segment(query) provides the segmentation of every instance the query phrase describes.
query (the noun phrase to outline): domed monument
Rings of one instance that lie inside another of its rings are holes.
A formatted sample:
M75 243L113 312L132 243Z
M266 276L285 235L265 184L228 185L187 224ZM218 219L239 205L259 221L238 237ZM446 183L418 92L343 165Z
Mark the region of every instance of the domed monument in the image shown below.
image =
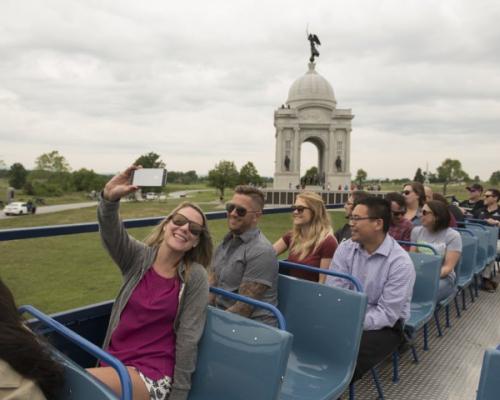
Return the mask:
M297 186L320 190L337 190L339 186L343 188L350 185L350 145L351 121L354 117L350 109L338 109L334 91L330 83L316 71L316 65L313 58L320 56L314 44L320 44L319 40L316 35L311 34L308 39L311 43L311 56L309 60L308 71L290 86L287 102L274 112L274 125L276 129L276 146L274 184L274 189L295 189ZM301 146L305 141L314 144L318 151L318 176L309 178L308 182L301 182L300 172L301 154Z

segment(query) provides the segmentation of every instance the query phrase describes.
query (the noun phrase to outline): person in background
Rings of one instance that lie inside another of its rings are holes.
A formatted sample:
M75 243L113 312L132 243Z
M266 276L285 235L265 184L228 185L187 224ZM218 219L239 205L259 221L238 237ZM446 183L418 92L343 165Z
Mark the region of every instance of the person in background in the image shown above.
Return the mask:
M469 193L469 199L460 202L459 206L462 208L462 212L467 215L470 216L476 215L478 212L484 208L484 203L481 198L483 191L483 186L477 183L475 183L465 188Z
M458 226L458 222L463 222L465 221L465 217L460 208L454 204L450 204L446 197L439 193L434 193L433 196L433 200L440 201L447 206L448 209L450 213L450 223L449 227L456 227Z
M429 201L433 199L433 191L431 187L425 184L424 189L426 200L427 201Z
M207 271L212 255L212 242L203 211L195 204L184 202L177 206L151 233L144 244L130 236L125 229L119 215L120 199L136 191L138 187L130 184L132 174L138 167L132 166L114 177L105 185L98 207L98 221L102 243L120 270L123 277L123 284L112 310L103 348L121 361L126 366L131 378L134 400L186 400L191 387L191 374L195 370L199 340L204 330L209 293ZM87 370L120 395L121 390L118 375L114 369L102 362L99 367Z
M454 270L459 260L462 250L462 243L460 234L456 230L449 228L450 220L450 213L446 204L435 200L431 200L425 204L422 209L421 226L414 227L411 233L411 242L431 244L443 258L441 269L439 286L437 298L438 302L450 296L453 292L455 285L456 275ZM412 246L409 251L416 252L433 254L430 249L420 247Z
M364 329L361 340L353 381L360 379L364 373L388 356L405 341L403 331L404 322L410 317L410 305L415 279L415 269L409 255L388 233L391 218L389 201L374 196L358 201L349 219L352 229L352 238L339 244L329 269L357 277L365 289L368 301L364 322ZM336 277L328 276L326 281L327 285L352 289L352 284L345 280Z
M484 195L484 208L475 214L475 218L484 220L488 225L495 226L500 228L500 209L498 203L500 199L500 191L496 189L492 188L487 190ZM483 272L482 277L482 283L481 288L489 292L495 292L499 284L491 278L492 270L492 265L488 265ZM497 241L497 254L500 253L500 240ZM500 239L500 230L499 228L499 240Z
M356 202L357 202L370 196L368 192L362 191L352 191L349 196L346 203L344 205L345 218L349 219ZM345 240L349 239L351 236L351 225L347 222L344 226L335 232L335 237L338 243L340 243Z
M278 268L278 262L274 249L269 241L257 227L264 207L264 195L259 189L246 185L236 186L231 202L226 204L228 232L215 252L209 277L210 285L224 289L251 298L277 306ZM276 318L271 312L239 301L235 301L219 295L215 296L211 294L209 301L217 307L273 326L277 326Z
M422 207L426 201L426 197L424 187L420 182L413 181L405 184L403 188L402 194L404 195L406 204L406 209L405 218L411 221L414 226L417 226L421 224L421 213Z
M413 225L408 219L404 218L406 211L406 205L405 198L400 193L394 192L386 194L385 199L390 202L391 208L391 222L388 234L398 241L410 241ZM403 245L401 246L409 251L409 246Z
M25 326L16 306L12 293L0 278L0 399L17 400L17 399L42 400L55 398L64 382L62 367L53 359L46 344Z
M337 246L337 241L333 235L330 218L323 201L320 195L312 192L302 192L297 197L295 203L292 207L293 229L288 232L272 246L278 256L287 250L289 251L287 260L291 262L307 265L323 269L328 269L332 258ZM326 275L297 269L290 269L288 275L316 282L324 283Z

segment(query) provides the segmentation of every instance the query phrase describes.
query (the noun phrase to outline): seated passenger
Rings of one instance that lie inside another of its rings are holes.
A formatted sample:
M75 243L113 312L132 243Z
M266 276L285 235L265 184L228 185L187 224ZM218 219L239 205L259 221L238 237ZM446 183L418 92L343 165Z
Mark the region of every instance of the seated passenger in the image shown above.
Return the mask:
M360 379L363 374L393 352L404 340L403 330L404 322L410 315L410 305L415 277L415 269L408 254L388 233L390 222L390 206L387 200L376 197L369 197L358 202L353 211L350 220L352 235L351 239L341 243L334 255L330 269L351 275L359 279L363 286L368 299L363 332L353 381ZM346 280L329 276L326 281L327 285L352 288L351 284Z
M18 312L12 293L0 278L0 399L19 399L40 400L51 399L57 396L59 390L63 384L63 371L61 366L51 357L50 352L41 339L35 336L23 323L21 316Z
M479 183L475 183L465 188L469 193L469 199L462 201L459 205L462 209L463 213L470 217L471 216L475 215L479 212L484 208L484 203L481 197L483 192L483 188Z
M410 241L410 237L413 225L408 219L404 218L406 211L406 207L405 198L400 193L394 192L386 194L385 199L390 202L391 208L391 222L388 233L396 240L406 241ZM407 251L410 247L402 245Z
M424 191L426 199L426 202L432 200L433 198L433 191L431 187L427 185L424 185Z
M278 262L272 245L257 227L264 205L264 195L259 189L249 186L237 186L232 201L226 204L227 220L229 231L215 251L212 263L212 268L209 279L211 285L248 297L272 304L277 306ZM273 314L269 311L240 302L219 295L215 296L211 295L211 302L217 307L277 327L277 321Z
M433 200L439 201L446 205L450 214L450 222L449 227L457 227L458 225L458 221L462 222L466 219L463 213L459 207L453 204L450 204L446 197L439 193L434 193L433 196Z
M351 215L352 211L357 201L364 199L370 196L367 192L359 190L357 191L352 191L348 198L346 203L344 205L344 211L347 220ZM344 226L335 232L335 237L340 244L342 241L350 239L351 235L351 225L347 222Z
M103 348L123 362L129 372L132 382L134 399L187 399L191 384L191 374L195 370L198 343L204 328L208 298L208 282L206 269L211 259L212 243L207 227L206 217L198 206L185 202L176 207L152 232L143 244L127 234L119 215L119 199L136 191L139 187L128 184L132 174L137 167L133 166L111 179L103 190L98 208L98 219L102 242L114 261L120 269L123 277L123 284L112 310ZM88 369L91 373L120 394L120 384L116 371L101 361L101 367Z
M449 228L450 214L445 204L435 200L426 203L422 210L422 225L413 228L411 235L411 242L426 243L432 245L443 258L443 263L441 268L440 279L437 301L438 302L450 296L454 291L456 276L454 269L458 262L462 251L462 243L460 234L454 229ZM420 247L412 246L410 251L415 252L434 254L430 249Z
M494 188L486 190L484 197L484 208L476 212L475 217L484 220L488 225L495 226L500 228L500 208L498 205L500 198L500 191ZM481 289L491 292L495 292L499 284L491 278L492 269L493 265L491 263L483 272ZM497 254L500 253L500 240L497 243ZM500 239L500 230L499 231L499 238Z
M295 204L292 208L293 226L293 230L288 232L273 245L275 251L278 256L289 249L288 260L289 261L325 269L329 268L332 257L337 247L337 242L333 234L329 215L322 199L318 194L311 192L303 192L297 196ZM322 274L296 269L289 269L289 275L300 278L316 282L324 283L326 276Z
M403 188L402 194L404 195L406 204L406 209L405 218L411 221L414 226L417 226L421 224L420 217L421 219L421 211L422 207L426 201L426 198L424 186L419 182L414 181L405 184Z

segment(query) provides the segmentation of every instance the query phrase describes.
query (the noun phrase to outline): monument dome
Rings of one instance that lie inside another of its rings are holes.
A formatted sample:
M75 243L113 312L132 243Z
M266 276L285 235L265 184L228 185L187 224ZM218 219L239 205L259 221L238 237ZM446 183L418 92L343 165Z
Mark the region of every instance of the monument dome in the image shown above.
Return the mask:
M290 88L287 101L290 106L295 108L308 103L318 103L327 105L334 109L336 105L336 101L333 89L329 82L315 70L315 63L309 63L309 69L307 73L295 81Z

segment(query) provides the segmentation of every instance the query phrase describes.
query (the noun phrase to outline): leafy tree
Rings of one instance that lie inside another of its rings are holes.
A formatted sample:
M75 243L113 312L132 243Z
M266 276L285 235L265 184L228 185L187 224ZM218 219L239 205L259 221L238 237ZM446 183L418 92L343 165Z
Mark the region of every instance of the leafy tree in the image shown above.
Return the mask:
M94 171L83 168L79 170L72 173L72 177L74 186L77 191L84 191L89 192L93 190L97 191L103 188L107 180L107 178L94 172Z
M37 170L53 172L69 172L71 168L70 167L64 156L60 155L57 150L53 150L53 151L49 153L45 153L39 156L35 161L35 165Z
M362 169L358 169L357 174L356 172L355 183L356 181L359 186L362 186L364 181L367 179L367 172Z
M300 179L303 184L311 184L315 183L319 176L318 168L315 166L313 166L306 171L304 176Z
M239 175L240 173L239 183L247 185L249 184L259 186L262 184L262 179L253 163L249 161L245 165L241 167Z
M198 177L195 170L191 170L186 172L176 171L170 171L168 172L167 181L170 183L175 183L190 184L195 183L198 181Z
M445 159L442 163L437 169L437 177L440 182L443 183L443 194L446 195L446 191L448 184L465 180L468 180L469 178L468 174L462 170L461 162L459 160L449 159Z
M21 163L14 163L10 168L8 176L9 180L9 185L15 188L16 189L21 189L25 184L28 173L24 167Z
M413 181L420 182L420 183L424 183L425 178L420 167L416 170L416 172Z
M498 170L494 172L490 175L489 181L492 185L496 185L500 184L500 170Z
M230 187L234 187L238 182L239 178L239 174L234 163L235 162L222 160L217 164L215 165L214 169L210 170L208 174L208 185L214 187L220 191L220 195L222 200L224 199L224 189Z
M136 165L140 165L144 168L163 168L165 167L165 163L160 159L160 155L157 155L159 154L152 152L148 153L140 156L134 163Z

